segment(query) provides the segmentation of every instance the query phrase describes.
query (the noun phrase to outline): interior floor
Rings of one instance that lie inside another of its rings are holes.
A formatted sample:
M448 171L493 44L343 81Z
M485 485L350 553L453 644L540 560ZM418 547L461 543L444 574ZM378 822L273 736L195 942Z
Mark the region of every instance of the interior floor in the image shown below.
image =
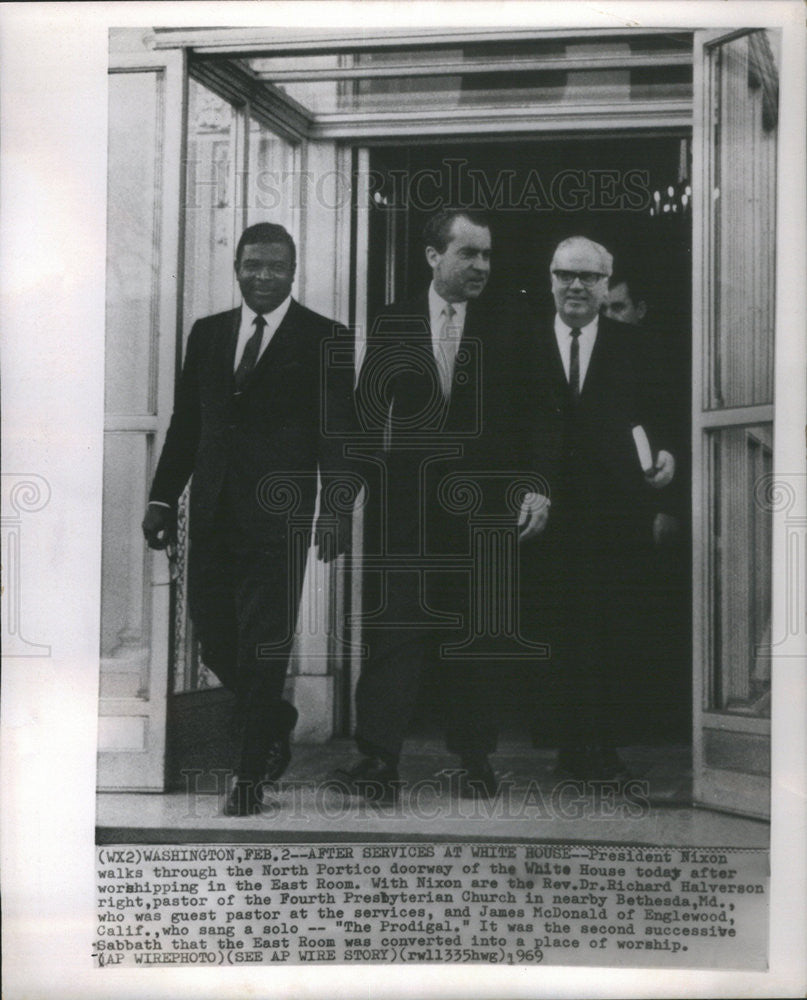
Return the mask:
M221 816L222 799L229 787L229 771L188 773L185 790L165 794L100 793L97 802L97 841L102 843L350 841L355 840L484 838L498 840L545 840L666 845L767 848L770 824L691 806L691 755L688 747L629 746L621 751L637 782L621 794L605 783L582 788L554 776L555 752L535 749L525 742L506 741L491 759L501 783L498 797L488 804L457 798L457 762L438 741L408 741L401 762L401 777L406 783L396 806L379 806L351 796L326 776L355 760L355 748L351 740L335 740L325 744L295 744L291 764L278 789L265 793L263 814L239 819Z

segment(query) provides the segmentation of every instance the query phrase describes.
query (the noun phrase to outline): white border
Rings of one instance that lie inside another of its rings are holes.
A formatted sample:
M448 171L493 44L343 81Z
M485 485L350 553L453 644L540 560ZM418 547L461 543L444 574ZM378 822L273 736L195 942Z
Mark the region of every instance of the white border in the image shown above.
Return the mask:
M107 31L109 26L291 24L303 16L304 23L375 26L477 25L594 26L648 25L669 27L768 25L785 27L780 128L788 163L780 189L778 383L778 468L804 474L805 374L805 10L800 2L574 3L502 2L310 3L0 4L0 156L3 404L3 471L44 475L52 488L51 501L21 526L23 621L28 638L51 645L50 658L4 661L2 859L4 923L5 998L185 997L302 996L344 997L799 996L805 993L805 720L804 635L787 650L798 656L777 662L774 689L774 804L772 890L775 907L768 973L478 967L255 968L239 970L151 969L93 970L88 949L93 936L94 780L99 613L104 311Z

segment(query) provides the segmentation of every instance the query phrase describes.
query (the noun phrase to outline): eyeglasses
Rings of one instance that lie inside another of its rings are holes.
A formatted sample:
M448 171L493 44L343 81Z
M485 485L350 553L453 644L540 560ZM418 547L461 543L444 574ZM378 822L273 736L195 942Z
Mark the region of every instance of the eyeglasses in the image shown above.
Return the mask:
M599 272L583 271L553 270L552 273L559 283L563 285L571 285L577 278L586 287L592 287L608 276Z

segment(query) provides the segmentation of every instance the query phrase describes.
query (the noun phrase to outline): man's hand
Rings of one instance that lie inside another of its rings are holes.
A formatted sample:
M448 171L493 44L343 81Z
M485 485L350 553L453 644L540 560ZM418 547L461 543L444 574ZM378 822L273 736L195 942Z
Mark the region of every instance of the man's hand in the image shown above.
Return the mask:
M676 467L674 456L667 451L661 450L658 454L654 468L646 474L646 479L650 486L655 489L661 489L667 486L673 479Z
M156 550L161 550L176 542L176 515L174 509L154 503L149 503L142 524L143 533L149 547Z
M653 539L655 546L659 547L668 543L677 535L679 528L678 519L672 515L662 512L658 512L655 516L653 524Z
M545 495L534 493L527 493L522 500L518 522L518 527L522 529L519 534L519 542L538 536L545 529L549 515L550 501Z
M350 514L341 513L337 515L327 515L318 517L314 532L314 537L317 550L317 556L320 561L327 563L347 551L350 546L352 537L352 518Z

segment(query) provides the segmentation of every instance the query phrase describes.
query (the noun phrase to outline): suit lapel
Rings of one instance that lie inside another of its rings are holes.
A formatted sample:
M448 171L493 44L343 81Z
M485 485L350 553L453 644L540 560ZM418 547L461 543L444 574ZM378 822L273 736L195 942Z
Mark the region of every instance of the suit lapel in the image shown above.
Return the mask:
M424 328L428 331L428 335L429 343L431 343L431 332L430 314L427 294L423 293L406 306L406 310L409 317L418 320L422 319L424 323L415 322L409 332L412 337L417 340L421 340L425 337Z
M297 310L297 304L293 299L284 317L261 356L255 370L256 375L266 368L277 364L278 358L287 353L294 344L294 334L297 324L295 318Z
M299 325L297 321L299 310L298 304L292 299L286 314L269 342L266 346L246 383L245 391L260 381L264 381L269 374L277 370L279 366L292 360L295 347L299 346L297 334Z
M549 334L547 338L547 353L550 370L554 381L568 388L568 379L564 368L563 361L558 343L553 320L549 327Z
M423 412L430 407L434 386L439 385L439 376L433 350L428 295L426 291L413 299L396 305L394 312L387 312L390 332L395 331L401 347L412 352L418 359L417 364L410 370L403 373L400 379L396 379L392 405L394 414L407 414Z
M423 293L405 307L409 326L406 332L407 339L416 344L421 346L428 364L432 370L431 374L436 380L438 376L437 366L434 355L429 305L427 293Z
M603 372L606 365L609 352L609 340L605 323L601 316L598 323L598 330L580 396L580 406L587 405L597 396L602 380Z
M567 377L564 368L554 328L554 313L543 326L542 331L539 335L539 344L536 362L539 368L539 376L547 387L551 395L553 406L558 407L571 402L571 395Z
M470 299L467 304L466 313L462 334L454 361L449 408L451 415L458 414L458 421L461 425L467 422L467 400L476 395L478 382L484 370L485 363L484 354L485 350L483 332L485 325L483 321L482 310L478 302ZM473 378L475 372L477 377Z
M221 337L217 350L219 355L219 359L216 369L221 372L221 383L222 389L227 395L231 395L234 390L234 378L235 356L240 328L241 316L241 308L237 308L225 314L222 320Z

